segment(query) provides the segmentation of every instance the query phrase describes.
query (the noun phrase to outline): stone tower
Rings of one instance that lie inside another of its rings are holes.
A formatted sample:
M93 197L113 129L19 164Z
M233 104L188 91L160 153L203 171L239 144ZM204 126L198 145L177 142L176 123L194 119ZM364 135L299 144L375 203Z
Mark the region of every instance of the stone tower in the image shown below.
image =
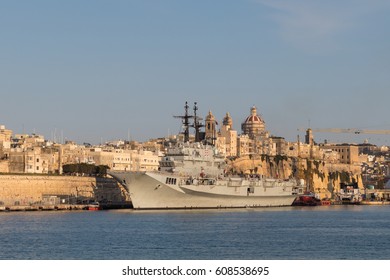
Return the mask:
M233 126L233 121L231 117L229 112L227 113L226 114L226 115L223 120L223 126L226 127L226 130L231 130Z
M211 111L210 110L207 116L206 115L205 124L205 136L206 142L211 144L215 144L216 134L217 133L216 128L217 123L216 120Z

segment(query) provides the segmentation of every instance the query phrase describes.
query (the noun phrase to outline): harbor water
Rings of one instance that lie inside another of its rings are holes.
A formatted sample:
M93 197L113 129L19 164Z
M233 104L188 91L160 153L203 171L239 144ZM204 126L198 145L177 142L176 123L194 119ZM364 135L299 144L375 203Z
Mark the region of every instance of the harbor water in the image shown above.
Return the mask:
M369 260L390 259L390 206L354 206L313 207L293 207L229 210L143 211L125 210L93 211L6 212L0 213L0 260L108 260L190 260L194 259L207 260L221 259L232 260L256 259L265 260L345 260Z

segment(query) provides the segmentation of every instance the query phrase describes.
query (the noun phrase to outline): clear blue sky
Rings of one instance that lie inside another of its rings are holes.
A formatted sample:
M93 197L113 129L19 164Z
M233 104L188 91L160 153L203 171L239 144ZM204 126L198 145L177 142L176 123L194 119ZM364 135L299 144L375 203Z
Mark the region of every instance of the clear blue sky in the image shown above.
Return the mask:
M390 1L374 0L338 0L332 1L294 0L76 0L57 1L53 0L0 0L0 123L17 133L25 132L42 134L49 138L56 132L58 138L62 130L65 139L98 144L102 140L127 139L129 130L132 139L141 141L180 132L180 123L171 117L176 114L183 114L184 101L199 102L200 112L204 117L210 109L220 122L226 112L230 112L237 131L253 105L257 106L271 134L284 137L291 142L296 140L297 128L307 127L309 122L312 128L337 128L390 129L388 110L390 101ZM366 135L362 137L340 134L324 135L317 134L315 139L357 142L365 138L376 144L390 145L390 135Z

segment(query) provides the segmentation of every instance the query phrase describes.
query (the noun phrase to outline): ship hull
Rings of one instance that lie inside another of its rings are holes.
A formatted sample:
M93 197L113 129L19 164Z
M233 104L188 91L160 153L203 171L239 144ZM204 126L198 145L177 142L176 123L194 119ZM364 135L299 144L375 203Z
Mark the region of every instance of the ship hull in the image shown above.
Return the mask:
M172 182L168 182L168 176L150 172L117 172L110 174L128 189L134 209L200 209L223 208L242 208L284 206L291 206L296 196L287 191L285 187L253 187L251 192L249 192L250 186L242 185L228 185L216 182L210 185L206 183L198 184L186 183L184 179L178 177L172 178Z

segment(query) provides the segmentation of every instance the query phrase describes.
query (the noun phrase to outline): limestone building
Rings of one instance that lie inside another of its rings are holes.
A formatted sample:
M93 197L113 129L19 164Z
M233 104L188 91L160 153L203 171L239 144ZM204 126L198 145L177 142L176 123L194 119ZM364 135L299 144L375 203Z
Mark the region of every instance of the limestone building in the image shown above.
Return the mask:
M238 137L237 131L233 130L233 121L229 113L227 113L223 120L222 124L223 124L219 133L220 137L224 138L225 146L225 152L226 156L231 157L236 157L237 155L237 135Z
M31 148L38 146L43 146L47 142L44 137L45 136L34 134L16 134L12 140L12 148L20 148L24 149Z
M9 160L9 172L14 173L25 173L48 174L59 173L59 151L54 148L33 147L24 149L20 148L15 148L11 149Z
M9 171L9 154L11 145L12 137L12 130L8 130L4 125L0 125L0 173L8 173Z
M244 135L239 135L237 139L237 154L240 158L241 157L253 154L255 150L253 146L254 142L253 140L249 138L249 135L243 134Z
M207 116L206 115L205 124L205 137L206 143L208 143L214 145L216 141L217 133L217 127L216 129L217 124L216 120L214 116L210 110Z
M118 171L151 171L158 170L159 164L159 156L155 153L150 151L138 150L107 149L97 148L91 148L85 152L86 159L90 163L98 165L107 165L110 169Z
M339 155L339 163L344 164L358 164L359 162L359 148L357 145L349 144L345 144L335 145L328 144L320 146L321 149L324 149L331 150L338 153Z
M12 130L8 130L4 125L0 125L0 146L4 148L5 149L10 149L11 145Z

